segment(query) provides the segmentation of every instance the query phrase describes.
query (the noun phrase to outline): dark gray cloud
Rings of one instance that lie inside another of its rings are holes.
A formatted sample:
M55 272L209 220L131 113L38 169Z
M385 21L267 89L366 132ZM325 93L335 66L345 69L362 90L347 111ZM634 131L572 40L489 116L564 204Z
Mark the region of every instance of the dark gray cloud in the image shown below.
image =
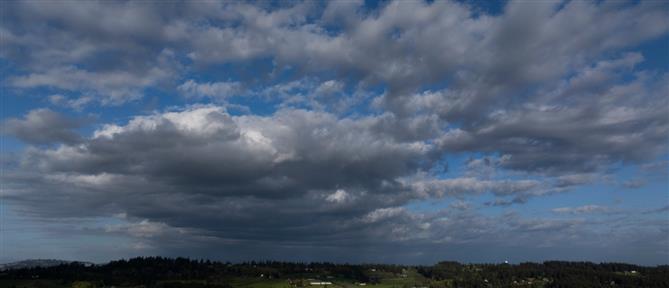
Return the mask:
M482 180L473 177L437 180L428 174L436 146L424 141L416 141L411 137L398 137L396 131L378 123L388 121L384 115L363 117L359 119L338 119L333 114L300 110L282 110L271 116L230 116L219 106L195 106L188 109L136 117L122 125L104 125L79 143L44 149L31 148L22 155L19 168L4 176L8 188L4 197L20 205L22 212L40 217L106 217L119 214L139 222L137 227L124 225L111 227L108 231L146 238L143 233L161 235L161 230L239 241L271 241L305 245L320 243L324 245L353 245L371 240L391 229L396 232L388 240L399 240L431 234L429 220L402 207L414 200L469 196L490 193L500 197L530 197L543 195L548 188L534 180ZM46 199L42 193L51 191Z
M329 235L338 230L322 226L322 222L347 228L350 223L337 223L343 219L353 219L377 208L393 207L408 202L412 192L401 185L396 178L417 173L430 150L429 144L398 142L388 135L372 132L364 121L338 120L333 115L295 110L281 111L273 117L245 116L230 117L222 108L209 106L136 118L124 126L108 125L96 131L94 136L79 145L64 145L56 148L27 150L21 162L25 170L8 176L12 192L6 197L43 207L34 213L64 217L125 213L129 216L163 222L173 226L203 229L212 233L224 233L217 227L226 227L229 237L248 239L275 237L280 240L284 233L306 235L316 230ZM44 187L54 192L49 201L40 201ZM246 229L250 223L256 223L257 233ZM329 237L315 233L313 237ZM63 209L64 205L74 209Z
M74 130L83 126L86 121L79 119L72 119L48 109L36 109L29 112L23 119L11 118L3 121L2 126L3 134L11 135L29 144L48 144L60 142L68 144L75 144L82 140L82 136Z

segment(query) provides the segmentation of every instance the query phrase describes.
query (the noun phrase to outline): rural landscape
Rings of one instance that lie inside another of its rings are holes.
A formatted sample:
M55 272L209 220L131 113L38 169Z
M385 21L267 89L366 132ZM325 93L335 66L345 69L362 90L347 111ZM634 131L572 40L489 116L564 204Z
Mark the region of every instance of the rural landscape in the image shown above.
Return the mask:
M47 267L26 267L0 271L0 287L15 288L83 288L115 287L206 288L381 288L522 287L669 287L669 266L646 267L619 263L602 263L550 261L542 263L498 264L462 264L455 262L441 262L431 266L384 265L371 264L297 263L268 261L264 262L230 263L205 260L193 260L182 258L147 257L115 261L100 265L80 262L63 263L53 262Z

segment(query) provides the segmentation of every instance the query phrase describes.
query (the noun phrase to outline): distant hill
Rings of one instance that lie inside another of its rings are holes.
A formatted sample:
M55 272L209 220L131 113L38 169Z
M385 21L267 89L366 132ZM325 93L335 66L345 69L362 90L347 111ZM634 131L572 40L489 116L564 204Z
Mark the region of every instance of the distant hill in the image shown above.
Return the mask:
M79 263L83 264L87 266L89 265L93 265L93 263L77 261L71 261L51 259L30 259L21 261L8 263L4 264L0 264L0 271L10 270L31 268L40 267L51 267L60 265L64 264Z

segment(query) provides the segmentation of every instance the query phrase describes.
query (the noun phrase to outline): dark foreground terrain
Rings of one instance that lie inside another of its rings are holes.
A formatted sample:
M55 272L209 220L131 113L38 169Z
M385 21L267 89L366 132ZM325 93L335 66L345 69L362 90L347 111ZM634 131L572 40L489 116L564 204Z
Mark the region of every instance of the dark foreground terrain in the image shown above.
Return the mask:
M462 264L455 262L442 262L432 266L363 265L320 263L253 262L236 264L179 258L150 257L116 261L101 265L93 265L89 263L69 263L46 267L17 267L5 266L5 270L0 272L0 287L52 288L69 287L79 288L100 287L152 287L175 288L185 287L200 288L210 287L223 288L296 288L300 287L323 288L416 288L459 287L669 287L669 266L647 267L617 263L601 263L552 261L543 263L499 264Z

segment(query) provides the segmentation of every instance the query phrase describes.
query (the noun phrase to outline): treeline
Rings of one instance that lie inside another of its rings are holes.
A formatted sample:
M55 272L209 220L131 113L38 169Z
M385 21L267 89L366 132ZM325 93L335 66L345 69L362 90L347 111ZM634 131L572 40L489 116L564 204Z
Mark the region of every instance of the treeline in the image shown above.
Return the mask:
M543 263L521 263L516 265L502 264L481 264L467 265L456 262L441 262L431 267L418 267L418 272L428 278L436 280L451 280L454 287L511 287L515 286L564 287L669 287L669 266L647 267L621 263L605 263L599 264L588 262L547 261Z
M76 281L87 281L99 287L110 286L136 286L173 288L179 286L178 281L199 280L191 283L189 287L207 287L232 288L229 280L240 277L276 279L304 279L308 278L331 279L348 279L352 281L372 284L381 281L380 277L407 277L407 271L415 271L427 279L419 285L431 288L462 287L669 287L669 266L647 267L618 263L603 263L550 261L542 263L523 263L515 265L503 264L463 264L456 262L441 262L432 266L371 265L360 265L325 263L298 263L269 261L259 262L232 263L181 258L143 257L126 260L113 261L103 265L87 265L76 263L40 268L25 268L0 272L0 279L51 279L66 283L72 283Z
M56 279L66 281L90 281L104 284L106 286L130 286L139 285L152 286L159 281L174 280L205 280L212 283L222 283L230 277L260 277L269 279L288 278L302 278L335 276L355 280L361 282L373 282L365 271L370 269L368 265L356 265L327 263L302 263L267 261L259 262L230 263L206 260L196 260L184 258L146 257L132 258L134 259L113 261L102 265L86 265L78 263L72 263L49 267L40 267L19 269L0 272L0 279ZM373 265L377 267L391 271L402 269L394 265Z

